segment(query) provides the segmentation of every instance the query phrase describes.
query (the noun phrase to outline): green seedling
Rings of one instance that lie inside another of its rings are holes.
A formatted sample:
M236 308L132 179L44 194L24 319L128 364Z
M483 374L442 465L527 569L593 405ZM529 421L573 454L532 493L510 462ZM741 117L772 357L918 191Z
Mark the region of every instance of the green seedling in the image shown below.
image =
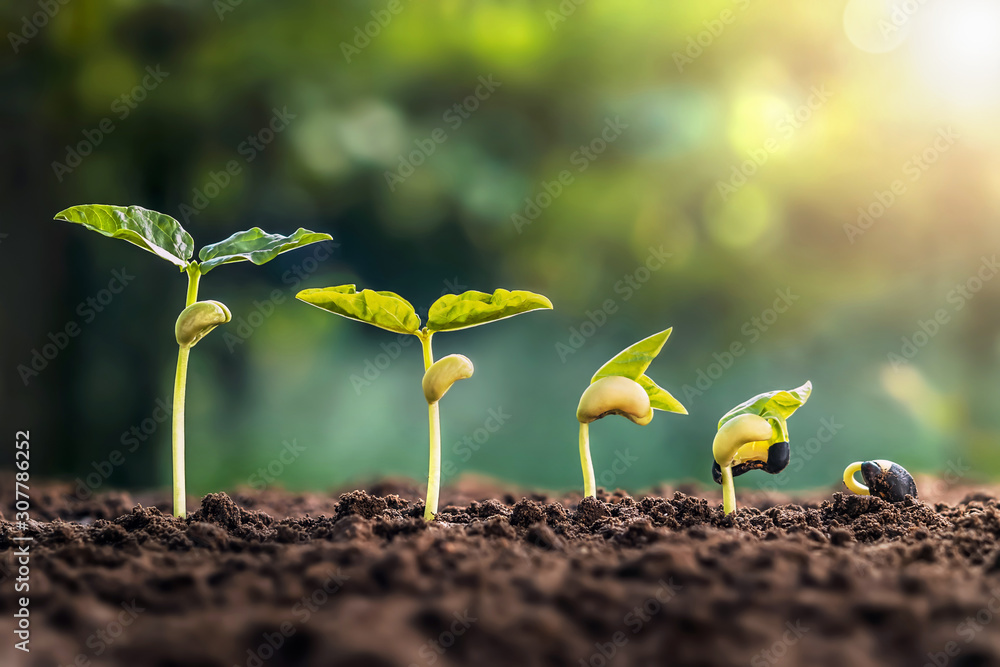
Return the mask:
M231 313L225 305L217 301L198 301L199 282L202 275L223 264L247 261L260 265L287 251L313 243L332 239L331 235L300 229L290 236L269 234L256 227L236 233L224 240L201 248L197 261L193 259L194 240L173 217L136 206L82 205L69 208L57 214L55 219L79 224L104 236L125 240L174 264L188 277L185 307L175 323L175 336L179 349L173 396L172 429L173 508L174 516L186 516L185 447L185 401L188 361L191 348L214 328L231 320Z
M426 326L421 327L421 320L410 303L394 292L365 290L358 292L354 284L334 287L302 290L296 297L309 304L349 319L367 323L392 332L416 336L421 341L425 371L422 387L429 411L429 463L428 486L424 518L431 522L437 512L440 487L441 443L439 401L457 380L470 378L474 371L473 362L461 355L453 354L434 361L432 349L432 338L435 333L469 328L539 309L552 309L552 303L544 296L525 291L509 291L499 288L492 294L470 290L460 295L448 294L441 297L430 306Z
M917 490L914 480L908 471L896 463L886 460L855 461L845 469L843 480L848 489L858 495L872 495L888 502L902 502L907 495L917 498ZM855 474L860 471L866 484L858 483L855 478Z
M736 509L735 491L733 478L752 470L762 470L775 475L786 467L790 459L787 419L808 400L812 390L811 381L795 389L774 391L756 396L730 410L720 421L717 434L713 443L713 479L723 486L723 501L724 511L727 515Z
M687 415L687 409L669 393L644 374L651 362L658 354L672 332L671 328L642 340L625 349L601 367L593 377L589 386L582 394L577 412L577 418L580 424L579 437L579 450L584 481L584 497L596 497L596 482L590 450L589 435L589 423L608 415L620 415L639 425L646 425L653 419L653 409Z

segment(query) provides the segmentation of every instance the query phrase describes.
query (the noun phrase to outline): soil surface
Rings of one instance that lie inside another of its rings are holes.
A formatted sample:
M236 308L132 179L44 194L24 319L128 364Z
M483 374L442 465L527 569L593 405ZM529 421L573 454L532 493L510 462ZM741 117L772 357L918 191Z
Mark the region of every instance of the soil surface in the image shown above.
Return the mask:
M0 586L0 665L16 667L108 665L134 667L373 667L443 665L558 665L603 667L616 665L898 667L1000 665L1000 513L994 489L946 489L934 497L895 504L831 491L798 499L738 493L742 509L724 518L716 489L706 499L668 488L643 497L601 492L599 500L505 492L494 485L468 481L446 492L438 522L424 523L419 487L390 481L343 494L297 494L275 491L206 495L185 520L169 517L167 498L111 493L76 500L69 485L35 489L30 525L19 531L13 523L10 482L0 484L6 521L0 522L0 562L7 574ZM17 536L31 537L30 593L14 593ZM30 654L14 650L13 617L22 595L30 596Z

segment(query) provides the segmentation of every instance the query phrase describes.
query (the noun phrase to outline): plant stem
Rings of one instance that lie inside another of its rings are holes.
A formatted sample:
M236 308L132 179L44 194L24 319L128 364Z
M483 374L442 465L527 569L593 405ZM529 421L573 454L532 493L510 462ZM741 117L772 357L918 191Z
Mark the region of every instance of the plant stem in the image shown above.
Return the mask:
M188 362L190 351L190 347L180 347L175 378L172 417L172 460L173 482L173 512L176 517L186 517L185 445L184 418L187 371Z
M187 371L190 352L190 347L179 346L178 358L174 386L172 414L172 468L173 490L173 514L178 517L186 517L185 442L185 410ZM187 266L188 284L185 307L189 306L196 302L201 274L198 263L192 263Z
M596 484L589 444L589 424L581 422L580 426L579 443L580 457L584 481L584 497L596 497Z
M188 277L188 287L186 297L185 307L189 306L197 301L198 291L201 275L200 266L196 263L191 263L186 270Z
M725 466L721 468L722 477L724 514L727 515L733 512L736 508L736 500L734 483L731 466Z
M429 438L430 444L428 486L424 516L425 520L432 521L435 517L438 508L440 484L441 451L440 440L440 419L439 402L429 403Z
M425 371L426 372L434 362L432 348L432 344L431 339L434 333L424 330L418 334L422 345L423 356Z
M438 508L440 485L441 453L440 418L439 402L436 401L428 404L429 426L429 463L427 493L424 516L426 521L433 521ZM431 340L433 333L424 329L418 335L422 344L425 372L434 363Z

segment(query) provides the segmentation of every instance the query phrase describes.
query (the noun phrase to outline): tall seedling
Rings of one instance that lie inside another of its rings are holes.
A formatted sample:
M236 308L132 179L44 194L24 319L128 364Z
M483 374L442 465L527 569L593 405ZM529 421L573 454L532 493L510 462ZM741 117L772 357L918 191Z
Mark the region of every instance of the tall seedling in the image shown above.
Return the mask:
M200 277L220 265L245 261L260 265L287 251L313 243L332 240L330 235L300 228L290 236L269 234L256 227L236 233L224 240L201 248L197 261L193 259L194 242L190 234L173 217L136 206L82 205L69 208L57 214L54 219L78 224L110 238L123 239L176 265L188 278L185 306L175 323L175 335L179 348L174 387L172 424L173 515L182 517L186 515L185 448L184 417L188 360L191 348L216 326L231 320L229 308L217 301L197 301Z

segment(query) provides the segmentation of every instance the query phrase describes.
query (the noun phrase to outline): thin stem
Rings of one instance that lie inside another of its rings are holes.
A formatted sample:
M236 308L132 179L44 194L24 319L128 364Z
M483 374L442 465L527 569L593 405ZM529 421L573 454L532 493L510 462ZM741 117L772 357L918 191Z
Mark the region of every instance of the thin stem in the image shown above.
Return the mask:
M196 263L192 262L186 269L188 277L188 286L185 307L189 306L197 301L198 291L201 275L200 266Z
M190 347L180 347L175 378L172 417L172 459L173 481L173 512L176 517L186 517L185 446L184 417L188 359L190 352Z
M175 377L172 414L172 468L173 490L173 514L178 517L186 516L185 439L185 410L187 373L190 347L180 346ZM196 302L201 274L200 266L193 262L187 266L188 283L185 307L189 306Z
M439 402L429 403L429 438L430 444L428 486L424 517L428 521L432 521L435 517L438 508L440 485L441 455Z
M433 335L433 332L429 332L425 329L418 334L422 345L423 355L425 370L426 372L434 362L433 356L431 339Z
M580 422L579 445L580 457L584 481L584 497L596 497L596 482L590 450L589 443L589 424Z
M721 468L723 491L723 500L724 514L727 515L733 512L736 508L736 500L734 483L731 466L725 466Z
M425 520L429 521L433 520L438 508L440 485L441 452L440 417L439 404L436 400L428 405L429 425L429 460L427 493L424 516ZM423 329L418 335L422 345L425 372L434 363L431 340L433 333Z

